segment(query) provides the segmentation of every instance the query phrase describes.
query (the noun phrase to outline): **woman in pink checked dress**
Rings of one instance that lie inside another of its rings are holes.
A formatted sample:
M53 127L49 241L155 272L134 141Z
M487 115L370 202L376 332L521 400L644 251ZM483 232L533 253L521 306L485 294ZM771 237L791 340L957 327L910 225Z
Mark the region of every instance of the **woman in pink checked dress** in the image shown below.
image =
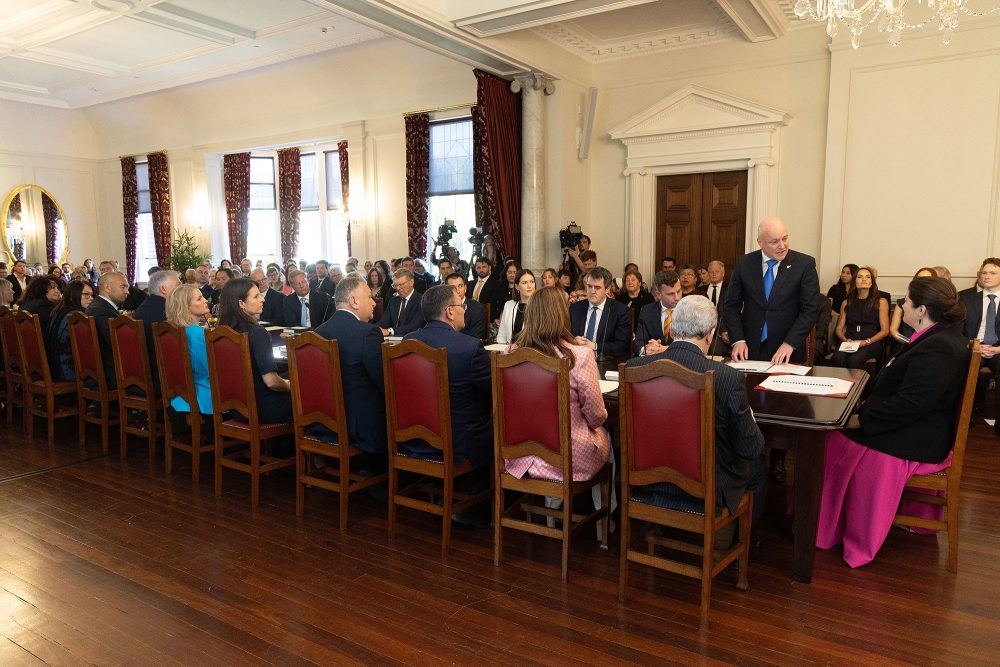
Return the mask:
M535 349L548 356L560 358L570 355L570 406L573 479L577 481L590 479L608 460L610 452L609 434L602 426L608 415L599 384L599 373L593 351L586 347L573 344L574 338L570 332L568 312L565 295L558 286L542 288L533 295L526 308L523 328L517 339L517 346ZM537 457L530 456L507 460L505 470L519 479L527 475L531 478L558 481L562 479L561 471Z

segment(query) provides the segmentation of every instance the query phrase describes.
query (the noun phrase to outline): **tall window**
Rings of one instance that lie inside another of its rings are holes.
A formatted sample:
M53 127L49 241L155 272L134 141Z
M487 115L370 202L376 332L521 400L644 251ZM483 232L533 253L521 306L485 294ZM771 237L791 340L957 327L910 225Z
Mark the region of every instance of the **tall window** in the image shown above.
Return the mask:
M453 220L457 229L448 244L458 249L461 258L471 263L471 245L468 241L470 227L475 227L475 214L472 157L472 123L469 117L432 123L430 127L430 175L429 184L428 245L429 251L434 252L434 240L439 238L440 228L446 219ZM434 258L440 259L441 252L438 248Z
M338 151L322 145L300 153L301 179L302 190L297 258L312 262L321 259L342 263L347 259L346 224L343 218L343 205ZM276 204L277 162L275 153L262 152L251 155L251 204L248 239L248 255L251 260L280 261L279 213Z
M148 167L148 163L136 161L136 171L138 195L138 210L137 265L135 282L146 282L149 269L157 265L157 261L151 209L151 200ZM132 276L127 277L132 283Z

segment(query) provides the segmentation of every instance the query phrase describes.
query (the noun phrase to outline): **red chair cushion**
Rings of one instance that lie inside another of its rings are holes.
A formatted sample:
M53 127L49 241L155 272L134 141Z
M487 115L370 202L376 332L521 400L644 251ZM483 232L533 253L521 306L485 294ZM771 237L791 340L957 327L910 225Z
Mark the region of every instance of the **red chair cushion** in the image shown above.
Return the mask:
M160 369L161 376L166 382L168 387L185 388L188 392L194 389L187 386L185 369L181 362L184 351L182 346L186 346L186 333L182 330L170 330L169 333L158 335L156 341L161 351L162 365Z
M143 352L138 337L139 327L120 326L114 329L113 334L116 338L118 343L118 351L123 377L128 378L141 378L146 380L143 365Z
M76 322L69 325L71 334L76 343L77 349L77 361L82 371L95 374L104 372L98 368L95 353L95 347L88 320L77 320Z
M437 367L431 362L414 353L390 360L393 376L395 390L392 399L396 404L397 428L404 429L415 426L424 426L436 435L441 435L437 386Z
M222 338L211 341L215 357L215 368L210 370L216 374L220 404L232 400L245 406L249 404L246 389L246 380L244 376L244 360L238 343Z
M503 385L504 445L516 445L533 439L557 454L560 450L559 413L557 386L558 375L528 361L517 365L501 369Z
M340 419L336 413L333 380L330 370L329 359L327 352L312 344L307 344L296 349L295 353L299 385L298 389L303 413L320 412L326 414L336 421Z
M694 480L701 481L701 430L700 391L686 387L670 377L658 377L631 385L632 397L631 410L634 469L641 470L665 466L672 468Z

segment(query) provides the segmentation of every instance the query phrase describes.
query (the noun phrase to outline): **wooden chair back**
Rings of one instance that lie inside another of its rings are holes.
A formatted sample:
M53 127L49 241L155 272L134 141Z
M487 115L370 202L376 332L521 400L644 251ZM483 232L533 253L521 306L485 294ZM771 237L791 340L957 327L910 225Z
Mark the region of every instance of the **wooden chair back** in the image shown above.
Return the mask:
M138 390L145 396L154 396L155 392L151 378L147 345L143 323L123 315L113 318L109 323L109 327L116 370L117 387L120 394Z
M422 439L441 452L445 466L450 467L453 461L450 398L446 349L432 349L422 341L408 340L395 345L383 344L383 364L385 387L388 443L390 456L399 454L398 443L413 439Z
M117 392L109 390L104 370L102 354L98 337L95 320L81 312L72 312L67 317L73 359L76 376L80 415L79 439L82 447L86 437L86 424L91 423L101 426L103 453L107 454L109 450L109 436L110 426L119 424L119 418L112 413L111 404L117 402ZM86 407L88 401L96 402L97 414L89 414Z
M247 334L237 332L228 326L220 326L206 332L206 344L211 390L213 401L213 412L217 428L221 423L222 415L229 411L235 412L245 419L252 427L258 423L255 393Z
M20 365L20 352L14 320L15 311L5 308L0 313L0 356L7 394L9 399L6 403L6 422L8 426L12 425L15 408L24 406L26 390L24 388L23 378ZM21 392L15 391L15 385L21 385Z
M54 381L51 375L39 316L22 311L16 311L13 318L20 355L20 367L24 389L25 414L29 439L33 437L34 416L44 416L47 421L47 440L50 445L54 443L54 424L56 419L66 417L78 416L78 402L73 399L71 407L57 405L57 398L76 394L76 381ZM31 397L36 395L42 399L38 404Z
M630 562L636 562L701 580L701 619L704 624L708 619L712 579L738 558L737 587L746 591L752 495L745 491L734 514L727 507L717 513L715 477L715 371L700 373L669 360L658 361L632 368L619 366L619 394L621 441L621 540L619 590L620 599L626 599ZM640 521L700 534L701 544L659 536L649 529L644 537L645 549L636 549L632 544L632 521ZM661 483L671 484L690 498L678 493L677 501L664 507L641 501L635 495L636 488ZM739 538L734 546L714 544L716 531L738 520ZM691 564L690 559L679 559L655 554L656 546L701 557L700 566Z
M941 520L898 513L893 520L895 524L934 530L946 530L948 537L948 569L952 572L957 572L957 567L960 493L966 447L981 359L980 341L972 339L969 343L970 357L966 371L962 394L956 414L955 435L952 448L952 459L948 468L940 472L926 475L913 475L904 487L903 500L924 503L944 508L944 516ZM935 496L923 491L935 491Z

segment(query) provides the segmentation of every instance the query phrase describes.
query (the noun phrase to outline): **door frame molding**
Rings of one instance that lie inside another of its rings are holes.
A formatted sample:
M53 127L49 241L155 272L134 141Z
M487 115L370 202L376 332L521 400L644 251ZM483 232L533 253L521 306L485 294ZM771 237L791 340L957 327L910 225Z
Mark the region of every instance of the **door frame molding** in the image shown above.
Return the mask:
M779 129L791 118L786 112L694 85L688 85L609 131L611 138L622 142L626 149L624 176L627 182L625 208L625 257L637 262L644 261L646 266L658 266L655 255L656 215L656 177L662 175L744 170L748 173L745 251L756 247L756 225L764 217L775 214L778 198L778 178L771 174L779 159Z

